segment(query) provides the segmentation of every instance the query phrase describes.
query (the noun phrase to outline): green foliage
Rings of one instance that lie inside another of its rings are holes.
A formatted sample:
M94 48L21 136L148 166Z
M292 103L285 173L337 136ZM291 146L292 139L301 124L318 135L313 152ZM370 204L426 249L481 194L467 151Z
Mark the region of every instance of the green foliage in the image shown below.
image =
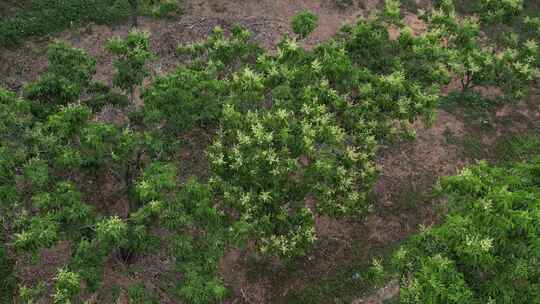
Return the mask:
M3 244L0 243L0 302L5 303L10 303L14 295L14 291L16 286L16 280L13 273L14 269L14 261L9 257Z
M149 71L146 65L148 61L153 58L153 54L150 49L149 34L145 32L139 32L133 29L125 39L116 38L111 40L107 45L107 48L116 58L113 63L117 71L113 78L113 84L117 87L131 94L132 94L134 87L140 85L145 77L149 76Z
M39 80L29 84L25 87L23 93L26 98L32 101L32 113L39 118L44 118L48 115L58 111L60 107L80 100L92 107L93 110L97 112L106 104L117 105L125 105L127 102L125 97L113 91L102 83L98 82L93 82L92 79L96 71L96 60L88 55L85 51L70 46L63 42L57 42L50 45L48 49L48 66L45 72L40 76Z
M436 0L434 3L435 7L446 10L451 7L464 15L476 14L483 23L490 25L505 24L509 24L516 20L521 14L526 1L522 0L474 0L470 1L458 0Z
M486 22L493 23L501 22L503 23L507 23L511 21L518 16L519 16L523 8L523 0L501 0L497 1L489 0L480 0L478 4L478 8L477 10L482 19Z
M127 19L130 13L127 0L68 0L64 1L50 0L34 0L16 15L5 20L0 21L0 45L7 46L14 46L20 43L24 39L31 36L39 36L57 32L70 27L76 26L90 22L95 22L99 24L115 23Z
M96 239L107 246L112 246L121 244L125 239L127 232L127 224L125 223L119 218L117 216L104 220L96 224Z
M136 188L141 201L146 202L166 200L165 191L171 191L175 189L177 175L176 168L170 164L152 163L146 169L143 173L138 182Z
M32 304L37 303L37 302L40 297L44 292L45 286L43 282L40 282L36 287L32 288L30 288L26 286L19 286L19 295L22 303L27 304Z
M0 21L0 45L10 47L19 45L24 39L34 36L40 36L57 33L65 29L76 27L93 22L99 24L115 24L127 20L131 14L129 0L67 0L63 1L51 0L33 0L19 9L15 15ZM160 18L176 16L182 13L183 0L137 0L141 2L139 6L139 13Z
M124 95L114 91L113 89L106 85L102 82L95 82L89 85L88 94L90 95L89 99L84 102L95 112L99 112L105 105L121 106L121 107L129 105L129 99Z
M215 74L180 67L174 72L164 77L156 79L151 87L147 88L143 96L145 103L145 119L147 124L157 126L164 120L169 123L165 126L171 131L184 130L188 130L194 127L212 125L215 123L221 112L222 101L220 100L226 85L217 79Z
M208 185L202 184L193 179L188 180L178 192L178 174L172 163L153 163L146 168L137 183L136 190L143 206L131 217L138 228L143 229L154 222L171 233L167 240L171 256L176 259L176 269L183 274L182 280L178 282L176 292L188 303L210 303L217 302L225 296L226 290L217 274L220 259L224 254L226 237L224 226L224 215L215 208L212 193Z
M372 58L357 54L366 48L359 46L366 41L359 35L348 35L321 45L311 52L301 49L295 41L285 37L279 45L276 55L259 54L257 61L234 73L231 80L223 80L232 87L227 93L221 119L221 127L218 138L210 148L208 154L214 174L210 182L225 205L237 211L240 215L234 227L239 239L253 237L263 253L288 258L305 254L316 239L313 212L337 217L362 214L371 208L365 200L377 173L373 161L378 140L398 136L397 126L410 136L408 124L424 113L428 119L436 105L439 77L434 81L424 78L422 82L408 79L409 72L398 64L393 64L403 54L385 47L390 43L384 21L377 19L363 21L348 33L372 33L367 29L382 29L374 39L383 49L374 56L388 56L389 63L382 62L384 69L376 69L380 65L361 61L360 58ZM425 62L422 53L408 52L407 56ZM356 39L356 48L351 47L351 39ZM313 209L306 206L309 201L313 202ZM207 65L212 66L215 62L208 60ZM413 44L416 38L408 36ZM249 99L243 96L250 91Z
M61 269L58 273L55 279L55 292L53 298L55 304L71 304L73 299L79 294L81 286L80 285L80 276L76 273L69 271L65 269Z
M222 28L218 26L214 28L211 34L202 42L184 45L180 45L177 50L180 55L187 55L191 61L191 66L200 71L207 71L210 73L218 73L222 74L229 73L243 67L246 63L254 61L262 50L260 46L256 44L252 41L250 31L235 24L231 30L231 36L227 38Z
M14 215L14 209L18 208L15 203L19 198L17 189L16 176L17 169L21 163L25 162L29 152L30 148L27 144L28 137L27 130L32 126L33 120L30 110L30 104L18 98L12 93L0 88L0 190L0 223L6 224Z
M524 23L526 27L527 31L528 31L533 35L537 37L540 37L540 17L532 17L528 16L524 18Z
M315 239L312 213L305 205L304 201L310 192L322 200L318 206L322 212L330 214L343 214L354 211L361 206L362 200L361 195L355 187L355 180L361 177L354 172L355 165L360 165L360 153L345 145L343 131L331 125L332 117L323 106L311 110L306 106L300 118L294 117L293 113L282 109L262 114L248 112L245 119L231 107L225 109L223 123L226 129L210 149L209 157L215 171L218 175L213 181L223 194L224 202L242 213L241 221L255 230L263 252L288 257L304 254L306 250ZM319 145L332 145L342 153L338 158L329 151L314 149Z
M182 5L183 7L183 0L140 0L140 10L142 14L149 15L161 18L175 16L181 14L183 10Z
M449 199L450 212L445 223L438 227L429 229L414 237L401 249L396 253L396 260L402 276L401 303L536 303L540 297L539 265L540 257L538 247L540 236L538 230L540 203L540 159L538 157L528 163L516 165L512 168L500 168L492 167L483 162L476 166L466 169L459 175L444 179L441 184L441 190Z
M405 285L400 294L400 303L456 303L473 303L473 298L472 292L464 281L462 274L457 271L456 267L452 261L439 255L437 255L421 261L421 265L410 282Z
M361 18L354 27L343 27L342 32L342 37L347 53L355 64L367 68L371 71L383 74L390 74L396 71L402 71L412 80L417 81L430 90L427 92L434 93L439 91L440 87L449 83L451 79L448 63L451 58L451 51L442 43L443 35L438 31L428 31L420 35L413 34L412 29L404 25L400 18L399 3L392 1L388 1L385 10L385 14L376 18L371 17L370 19ZM397 26L399 30L399 37L391 38L389 30L390 25Z
M10 200L2 199L2 224L13 232L9 240L16 252L33 254L35 258L41 249L52 247L60 240L70 240L77 244L70 270L83 275L76 275L86 283L87 288L95 290L99 283L105 258L125 242L127 228L114 217L107 221L100 221L93 206L84 201L74 182L78 179L71 177L86 173L89 162L97 169L111 167L120 172L129 166L134 153L134 146L137 142L132 133L115 126L91 121L93 112L84 105L74 104L59 108L59 112L53 113L40 122L36 122L31 115L28 103L5 91L0 91L3 120L1 130L3 155L1 164L7 169L2 177L2 196ZM59 283L58 291L55 297L57 302L64 303L77 296L68 284L70 280L68 275L66 287ZM59 276L59 282L63 282L63 277ZM20 297L24 297L23 290Z
M204 127L215 126L221 116L223 104L227 101L234 103L242 107L253 107L253 101L261 99L260 92L260 84L253 81L248 74L233 76L233 80L228 79L233 72L244 66L248 62L254 61L262 50L250 41L250 32L235 25L232 30L231 38L225 38L222 28L216 27L208 39L199 43L179 47L178 51L181 55L185 55L190 62L188 66L179 67L176 71L164 77L157 78L142 94L145 101L144 114L144 122L155 131L162 128L170 133L181 133L196 127Z
M378 141L402 136L413 137L409 124L422 115L428 122L432 120L440 87L449 81L449 70L443 63L448 57L436 34L417 37L405 29L398 40L391 40L388 33L389 21L399 24L399 5L389 0L386 15L359 22L357 26L344 30L342 35L309 51L301 49L295 40L284 37L274 55L249 42L249 32L237 27L233 29L231 38L226 39L220 27L205 41L179 48L180 54L190 56L190 62L170 76L158 79L145 93L145 121L156 129L166 127L178 132L220 118L220 129L217 139L207 152L214 172L210 184L219 200L240 214L232 228L237 240L255 239L263 253L289 258L305 254L315 240L313 212L339 217L366 213L370 208L365 199L375 179L376 171L373 162ZM315 20L307 13L296 18L292 27L304 28ZM365 50L374 50L372 54L363 54ZM309 30L296 33L305 36ZM311 200L313 208L306 206Z
M308 11L304 11L296 14L291 21L292 27L293 32L298 35L300 39L304 39L316 29L318 24L318 17L312 13Z
M508 163L512 163L518 161L526 161L533 157L540 152L540 136L536 134L532 134L530 135L521 135L513 136L506 138L497 145L496 150L497 155L499 155L502 162Z
M221 281L217 276L219 262L224 253L226 237L224 227L224 215L215 208L212 193L207 185L199 183L194 179L190 179L182 188L173 201L160 211L160 221L173 235L170 248L171 252L176 258L176 268L184 274L183 281L179 284L178 293L189 303L216 303L223 299L226 293L226 289Z
M48 58L49 64L45 73L41 76L39 80L26 86L24 90L25 97L42 105L42 107L38 107L34 112L42 117L50 113L52 107L63 105L76 101L86 89L90 83L91 79L95 72L96 61L87 55L85 51L70 46L62 42L58 42L49 46L48 53ZM38 113L41 111L45 113Z
M383 13L384 17L390 21L399 23L401 20L401 4L399 0L385 0L384 12Z
M432 123L441 90L457 74L467 94L479 86L494 86L515 97L525 95L528 84L536 79L539 60L536 38L510 35L503 46L480 37L480 25L472 18L458 18L449 0L425 16L429 29L424 33L415 33L402 22L399 1L387 1L382 13L346 27L336 37L307 51L286 35L272 52L254 42L249 31L235 25L229 34L217 27L206 40L177 48L184 64L169 75L158 77L143 91L144 105L127 114L127 122L105 123L98 114L105 105L125 105L129 99L118 91L130 94L151 74L147 64L154 56L146 33L131 31L125 39L113 39L108 45L117 71L113 80L114 88L93 80L96 62L83 51L59 42L49 47L49 67L39 80L24 89L25 101L0 88L0 218L9 254L31 254L38 259L40 251L62 242L71 245L70 256L56 277L54 295L46 294L58 303L78 302L82 296L102 289L103 266L109 261L128 264L151 252L167 253L180 275L173 292L185 303L219 303L228 293L218 273L219 264L227 248L253 245L262 253L289 261L308 252L316 242L315 216L358 217L371 211L369 196L377 177L376 160L379 145L393 140L414 138L413 123L420 118ZM496 171L487 185L481 172L492 170L482 165L459 178L444 181L443 187L456 207L445 225L420 235L402 255L404 273L404 303L422 303L426 297L435 303L494 299L510 285L518 291L502 295L527 302L538 276L534 246L526 237L536 237L533 227L536 213L526 214L535 201L539 168L525 166L514 171L515 179ZM208 182L180 178L178 160L179 135L196 127L213 128L216 137L206 151L210 167ZM292 28L302 40L316 28L317 18L306 11L294 18ZM362 276L370 286L379 284L386 276L381 263L377 259ZM157 302L140 284L128 289L131 302L150 303ZM20 297L34 298L34 289L20 288ZM497 211L489 214L478 206L484 201ZM475 203L469 210L455 202ZM397 30L397 35L389 35L391 26ZM509 227L519 227L518 232L509 232ZM520 271L511 273L510 264ZM352 277L347 284L357 286Z
M445 43L451 54L449 64L451 72L459 77L463 93L479 86L493 86L500 88L505 97L515 99L525 96L530 83L539 76L538 61L539 55L537 43L532 40L520 41L515 34L503 44L483 39L480 34L481 24L471 17L457 17L452 0L446 0L441 3L439 8L424 16L430 27L430 31L442 33L441 38L445 38ZM498 3L501 1L487 1L486 3Z
M102 266L105 262L104 260L108 255L109 248L100 247L96 242L90 242L84 237L77 246L73 246L75 251L70 264L70 269L77 269L82 281L85 283L89 291L94 292L99 289L102 273Z
M128 294L130 303L137 304L155 304L159 303L158 299L151 294L145 287L143 284L139 283L140 284L135 284L129 287Z

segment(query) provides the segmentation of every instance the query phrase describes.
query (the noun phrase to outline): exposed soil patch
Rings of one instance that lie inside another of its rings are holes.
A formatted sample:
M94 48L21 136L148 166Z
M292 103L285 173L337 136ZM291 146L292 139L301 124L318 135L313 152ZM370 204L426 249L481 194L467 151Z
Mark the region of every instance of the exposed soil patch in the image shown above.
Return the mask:
M54 282L53 278L57 276L58 270L65 266L68 262L71 255L71 247L69 242L62 241L52 247L41 251L38 257L38 263L33 262L31 257L27 256L18 256L15 267L17 275L25 279L20 283L24 286L31 288L36 287L40 282L44 282L43 290L46 294L50 294L54 288ZM46 302L38 302L42 304Z

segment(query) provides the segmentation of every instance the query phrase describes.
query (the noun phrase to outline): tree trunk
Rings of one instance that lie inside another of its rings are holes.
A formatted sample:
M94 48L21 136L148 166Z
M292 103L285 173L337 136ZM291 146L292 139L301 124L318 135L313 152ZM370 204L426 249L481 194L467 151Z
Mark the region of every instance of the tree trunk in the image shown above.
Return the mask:
M134 183L140 169L143 151L139 150L136 154L135 160L132 162L128 162L124 177L125 182L126 186L125 189L128 200L128 215L135 211L140 207L134 193Z
M129 3L131 7L132 12L131 13L131 19L132 27L135 28L138 26L138 0L129 0Z
M465 75L464 79L461 79L462 90L462 94L463 93L467 91L471 88L472 78L473 76L471 71L469 70L468 70Z

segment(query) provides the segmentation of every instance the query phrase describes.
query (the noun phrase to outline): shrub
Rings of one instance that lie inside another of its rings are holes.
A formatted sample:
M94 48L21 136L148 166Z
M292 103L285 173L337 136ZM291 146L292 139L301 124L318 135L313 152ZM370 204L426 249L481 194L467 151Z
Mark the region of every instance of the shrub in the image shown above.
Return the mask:
M54 304L68 304L72 303L72 300L77 296L80 291L80 278L78 274L61 268L55 279L56 283L55 285Z
M298 35L300 39L304 39L316 29L318 21L318 17L312 13L308 11L304 11L295 15L292 20L292 29L294 33Z
M512 168L500 168L492 167L483 162L476 166L463 170L460 175L444 179L441 184L441 190L448 198L450 212L446 221L438 227L427 230L409 240L405 246L397 252L396 257L402 277L402 288L401 299L403 303L533 303L540 299L539 261L540 257L538 247L540 236L538 225L540 221L540 158L538 157L528 163L517 164Z
M400 19L399 1L387 1L382 14L345 27L338 36L307 51L294 39L284 36L272 53L252 40L249 31L235 26L229 35L217 27L206 40L177 48L185 63L170 75L158 78L143 92L144 106L138 111L130 111L128 124L108 124L95 117L105 104L125 102L127 98L104 84L91 82L96 62L80 50L59 43L51 47L49 68L39 81L28 86L25 93L33 104L0 89L0 216L11 252L35 255L60 241L71 245L71 257L58 274L56 284L56 302L67 303L99 289L104 265L115 255L117 262L128 263L159 248L165 248L174 263L174 270L182 274L173 291L186 303L222 302L228 292L218 274L219 261L230 246L243 248L248 242L264 254L289 260L307 253L316 241L315 217L359 217L371 211L370 195L377 176L377 148L390 140L415 137L411 124L420 118L432 122L442 88L454 73L467 82L466 87L489 84L518 94L534 76L538 60L536 43L513 38L498 55L488 52L475 21L456 17L450 1L426 16L430 27L426 33L414 34ZM445 225L421 235L401 254L404 272L411 275L411 282L403 278L404 300L422 302L422 296L444 302L494 298L506 286L499 282L509 281L520 293L504 295L528 302L537 277L534 246L525 237L534 237L530 214L523 215L534 198L515 188L539 180L536 168L499 186L498 181L509 177L500 173L485 187L482 173L464 174L472 179L462 183L451 179L443 184L452 200L483 203L477 196L460 197L457 190L489 195L486 206L504 200L492 215L498 222L490 223L486 209L456 210ZM153 56L147 34L132 32L124 39L114 39L107 48L115 55L115 86L129 94L150 74L147 63ZM207 152L210 168L208 182L180 178L177 162L178 135L196 126L215 127L216 135ZM295 19L303 38L312 31L317 21L308 14ZM380 263L374 262L368 278L378 283L385 275ZM510 217L519 232L482 228L504 223ZM147 301L139 287L130 293L133 301ZM32 298L38 289L20 288L21 297ZM518 262L504 260L507 246L514 251ZM483 281L495 282L485 297ZM399 28L397 37L390 37L389 27ZM520 247L509 241L511 236L526 244ZM517 272L507 275L513 263ZM445 287L434 290L430 284Z
M24 90L25 97L31 100L38 102L44 106L40 108L48 113L51 109L56 110L58 106L67 104L76 101L86 89L89 85L92 78L95 73L96 60L87 55L85 51L70 46L62 42L57 42L49 46L47 54L49 64L45 73L41 76L39 80L26 86Z
M516 99L521 98L526 95L529 84L540 76L538 61L540 55L536 41L531 40L521 41L515 37L511 39L506 39L506 43L502 44L481 38L480 34L481 24L471 17L457 17L452 0L444 0L439 8L426 15L430 30L443 33L441 38L445 37L445 44L450 50L449 64L451 72L455 74L460 79L463 93L480 86L496 86L502 90L505 98Z
M480 0L478 4L478 8L477 10L480 16L485 22L494 23L508 23L520 15L523 9L524 0L502 0L498 1L486 0Z
M223 82L229 85L225 98L218 137L207 153L214 172L210 182L219 200L238 213L234 227L238 239L253 238L263 253L282 257L287 259L306 254L316 239L314 219L316 213L338 217L364 214L371 209L366 199L377 174L373 161L378 141L399 135L398 126L406 133L408 123L423 115L429 116L436 104L437 98L429 80L424 83L411 80L401 66L388 64L385 70L373 69L355 60L358 49L346 50L350 36L331 41L318 47L312 52L301 49L295 41L286 37L279 43L276 55L264 53L259 55L256 63L248 63ZM202 60L210 66L215 62L199 56L198 66ZM376 23L383 27L383 21L376 19L365 24ZM400 56L392 53L378 53L377 56Z
M143 79L149 75L149 70L146 63L153 58L153 54L150 48L149 34L145 32L140 32L133 29L125 39L116 38L109 41L107 48L111 53L117 57L113 63L117 71L113 78L113 82L114 86L119 88L130 94L133 100L133 89L142 83Z
M191 69L180 67L176 71L165 77L159 78L143 93L145 104L144 110L146 123L153 126L158 126L164 121L169 123L165 126L169 131L174 132L188 130L198 126L213 126L220 115L225 84L214 76L217 75Z

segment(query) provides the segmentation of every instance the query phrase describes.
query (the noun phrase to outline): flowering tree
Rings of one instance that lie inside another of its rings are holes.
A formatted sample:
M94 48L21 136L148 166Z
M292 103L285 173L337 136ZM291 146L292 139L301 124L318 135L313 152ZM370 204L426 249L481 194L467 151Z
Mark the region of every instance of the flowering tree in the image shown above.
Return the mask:
M540 297L539 263L540 259L538 247L540 236L538 229L540 201L540 157L525 164L518 164L512 168L495 168L483 162L476 166L463 170L459 175L444 179L441 184L441 193L448 197L451 210L444 224L438 227L427 230L409 240L406 245L397 252L396 261L402 277L401 303L491 303L532 303Z

